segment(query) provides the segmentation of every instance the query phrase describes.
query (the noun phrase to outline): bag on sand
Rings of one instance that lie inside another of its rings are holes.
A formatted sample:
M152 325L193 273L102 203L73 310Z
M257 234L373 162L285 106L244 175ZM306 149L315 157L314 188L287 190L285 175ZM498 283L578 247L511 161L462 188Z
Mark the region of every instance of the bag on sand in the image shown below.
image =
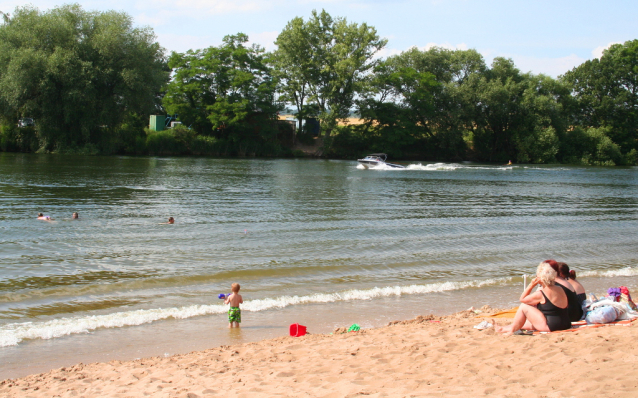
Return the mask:
M617 319L617 313L614 307L608 306L600 306L588 312L585 318L587 323L598 324L603 324L613 322Z

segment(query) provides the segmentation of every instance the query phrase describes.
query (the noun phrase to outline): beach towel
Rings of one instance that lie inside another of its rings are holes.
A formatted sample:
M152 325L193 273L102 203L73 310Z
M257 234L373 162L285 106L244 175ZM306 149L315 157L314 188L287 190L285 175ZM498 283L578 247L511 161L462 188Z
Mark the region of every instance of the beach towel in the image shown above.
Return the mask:
M546 332L534 331L534 335L545 334L549 334L570 332L574 332L583 329L611 326L632 326L632 322L635 320L622 320L608 323L604 324L589 324L584 320L576 322L572 322L572 327L569 329L550 332Z
M514 307L514 308L492 314L481 314L477 316L479 317L492 318L514 318L516 313L518 309L518 307Z

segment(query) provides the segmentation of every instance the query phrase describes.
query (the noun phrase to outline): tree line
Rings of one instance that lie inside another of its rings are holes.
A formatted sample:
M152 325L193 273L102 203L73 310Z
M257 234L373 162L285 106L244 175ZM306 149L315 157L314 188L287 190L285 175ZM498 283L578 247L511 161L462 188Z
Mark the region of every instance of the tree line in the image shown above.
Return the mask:
M297 17L288 22L275 41L277 49L268 53L242 33L226 36L220 45L167 55L150 28L137 28L126 13L86 11L75 3L43 12L31 6L17 8L13 14L2 13L0 32L0 150L6 151L102 154L183 154L233 156L295 156L294 142L321 143L324 157L351 159L369 152L385 152L395 159L540 163L556 162L597 165L636 165L638 160L638 39L611 46L600 58L587 61L555 79L542 74L522 73L510 59L496 57L489 66L476 50L453 50L437 47L426 50L414 48L384 59L378 55L387 43L372 26L314 11L308 19ZM164 131L148 130L149 115L175 115L182 124ZM297 119L296 127L278 120L278 115L290 111ZM320 127L320 140L313 140L313 125Z

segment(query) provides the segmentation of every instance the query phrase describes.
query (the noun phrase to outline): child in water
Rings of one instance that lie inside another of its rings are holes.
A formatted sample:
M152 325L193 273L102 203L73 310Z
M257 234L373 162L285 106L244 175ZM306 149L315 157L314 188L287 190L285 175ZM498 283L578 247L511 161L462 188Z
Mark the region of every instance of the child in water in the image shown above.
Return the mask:
M231 286L232 293L225 299L224 304L231 304L228 312L229 328L238 327L241 322L241 311L239 305L243 303L242 296L238 294L241 286L237 283L233 283Z

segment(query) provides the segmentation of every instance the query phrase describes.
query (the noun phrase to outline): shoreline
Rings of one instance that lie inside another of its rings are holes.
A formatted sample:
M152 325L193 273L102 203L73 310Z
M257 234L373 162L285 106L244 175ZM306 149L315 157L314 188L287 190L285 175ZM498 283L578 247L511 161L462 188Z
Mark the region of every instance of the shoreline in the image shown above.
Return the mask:
M638 388L633 365L638 362L638 348L631 344L635 337L636 321L629 326L612 326L533 336L499 336L491 329L480 331L472 327L484 319L467 310L445 316L425 315L409 320L389 322L387 326L340 334L310 334L300 337L281 337L236 345L228 345L164 357L74 365L20 378L0 380L0 395L10 397L27 396L136 396L143 395L175 397L186 396L210 396L222 393L226 396L262 395L347 397L363 395L376 396L413 396L455 394L533 397L599 396L611 392L622 395ZM488 313L499 311L486 306L481 309Z

